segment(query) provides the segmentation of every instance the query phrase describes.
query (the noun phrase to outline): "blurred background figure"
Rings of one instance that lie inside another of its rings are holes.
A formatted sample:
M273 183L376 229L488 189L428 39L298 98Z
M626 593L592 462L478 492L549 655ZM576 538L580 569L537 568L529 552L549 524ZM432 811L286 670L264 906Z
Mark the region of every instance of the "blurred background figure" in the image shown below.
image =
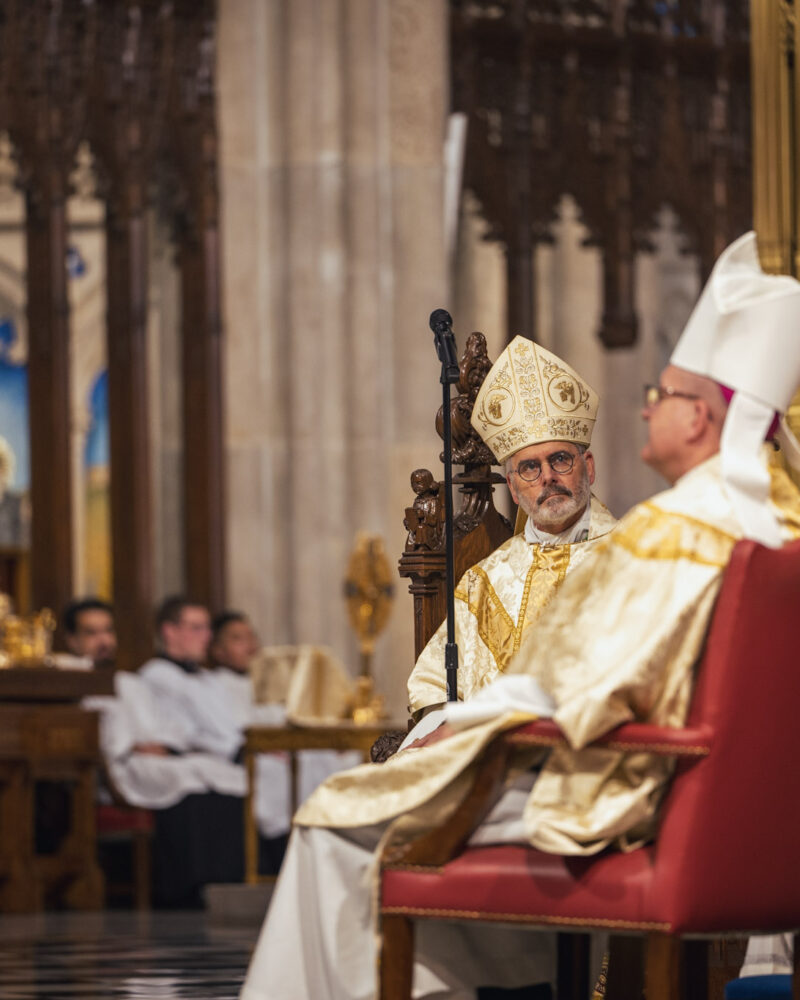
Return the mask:
M64 609L62 623L66 646L71 653L91 660L95 667L113 667L117 649L117 640L112 605L96 597L85 597L72 602Z
M236 611L225 611L216 617L212 624L212 638L209 655L211 665L244 676L248 675L251 660L259 650L258 638L248 618L243 613Z
M282 725L285 720L285 708L278 703L256 704L251 669L252 661L259 651L258 637L248 617L242 611L226 610L215 617L212 624L212 638L209 650L209 668L204 679L212 693L219 712L219 722L230 727L232 737L243 739L245 730L252 725ZM262 874L278 874L285 852L291 820L289 762L286 754L260 754L256 763L255 811L259 835L259 869Z

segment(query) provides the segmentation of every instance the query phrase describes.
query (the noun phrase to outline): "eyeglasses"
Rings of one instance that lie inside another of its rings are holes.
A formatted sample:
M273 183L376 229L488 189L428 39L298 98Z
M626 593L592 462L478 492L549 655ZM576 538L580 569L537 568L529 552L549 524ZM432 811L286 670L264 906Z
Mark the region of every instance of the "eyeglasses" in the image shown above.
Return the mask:
M545 460L553 472L564 475L571 471L577 456L565 451L559 451L545 458ZM536 482L540 477L542 470L542 462L537 459L527 459L521 461L513 472L525 481L531 483Z
M665 399L670 398L699 399L700 397L695 394L684 393L671 387L664 387L657 385L644 385L644 406L647 410L653 408Z

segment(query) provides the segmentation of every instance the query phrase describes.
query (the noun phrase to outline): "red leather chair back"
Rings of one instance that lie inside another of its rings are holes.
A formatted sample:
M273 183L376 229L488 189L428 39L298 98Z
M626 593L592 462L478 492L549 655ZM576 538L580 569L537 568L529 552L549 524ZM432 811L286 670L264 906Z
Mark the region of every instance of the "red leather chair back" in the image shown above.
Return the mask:
M800 541L775 551L744 540L736 546L719 595L691 707L689 724L711 726L713 746L710 756L693 765L681 765L665 801L656 845L658 895L667 900L675 931L709 931L734 928L767 930L797 926L800 914L800 634Z

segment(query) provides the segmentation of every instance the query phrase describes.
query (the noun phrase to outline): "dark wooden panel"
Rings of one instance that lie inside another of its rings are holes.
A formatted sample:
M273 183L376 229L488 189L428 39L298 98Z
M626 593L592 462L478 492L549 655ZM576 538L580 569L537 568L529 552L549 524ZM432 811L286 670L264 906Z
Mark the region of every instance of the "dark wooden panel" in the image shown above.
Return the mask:
M58 614L71 598L73 570L71 529L72 519L71 419L69 381L69 318L66 285L66 223L63 193L51 187L27 198L27 315L29 331L28 373L30 454L31 542L31 589L33 606L49 607Z
M147 337L148 297L147 214L150 202L149 194L163 118L164 99L171 48L166 5L158 0L147 3L109 3L100 22L98 56L95 62L89 132L103 181L106 206L107 330L111 486L111 536L113 563L113 589L119 647L118 666L129 669L138 667L152 652L152 619L154 575L153 497L150 449Z
M26 196L26 283L28 334L28 377L32 522L31 545L31 586L33 603L59 612L72 596L71 409L69 395L69 313L66 264L67 236L66 203L69 177L85 111L87 70L92 44L93 13L87 5L9 0L3 12L2 78L5 122L18 156L19 179Z
M494 488L505 480L490 468L497 464L491 452L471 425L470 420L476 396L491 366L483 334L476 332L469 335L459 367L458 395L452 399L450 408L453 445L453 466L463 465L463 470L452 478L459 491L459 504L454 517L454 577L456 581L474 564L484 558L512 535L511 525L494 507ZM416 470L411 477L412 487L416 495L412 506L406 509L404 524L408 532L405 548L399 564L399 574L410 579L409 590L414 600L415 660L446 616L446 548L444 528L444 485L435 480L430 470ZM443 416L441 408L436 418L437 432L443 434Z
M222 350L220 310L220 263L217 173L217 139L214 94L214 49L216 5L212 0L180 0L175 5L176 49L168 113L168 151L178 186L179 223L177 229L178 255L181 287L182 325L184 542L187 591L215 611L225 604L225 489Z
M536 243L552 241L561 197L572 195L587 231L587 243L601 248L603 263L603 307L599 335L606 347L630 347L638 333L633 292L635 253L654 249L651 240L664 204L676 210L687 248L699 256L701 274L706 274L722 248L752 225L748 12L746 0L688 0L675 5L630 0L616 5L589 0L580 4L508 0L498 3L450 0L453 109L468 115L463 183L477 198L488 225L488 237L504 244L507 258L508 334L535 336L535 279L532 250Z
M107 670L70 670L43 666L39 667L13 667L0 670L0 702L16 701L31 702L76 702L88 695L114 695L114 672Z

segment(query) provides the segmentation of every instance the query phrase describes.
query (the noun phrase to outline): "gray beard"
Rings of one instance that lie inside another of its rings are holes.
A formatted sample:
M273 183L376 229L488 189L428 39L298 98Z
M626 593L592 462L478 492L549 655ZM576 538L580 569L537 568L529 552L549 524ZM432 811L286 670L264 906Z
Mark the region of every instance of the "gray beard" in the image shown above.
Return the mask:
M553 526L564 520L564 516L568 517L579 512L578 519L591 500L591 487L586 474L580 484L573 492L572 497L564 497L570 502L570 507L565 511L563 505L559 511L551 512L534 503L520 503L523 509L537 529L551 534Z

